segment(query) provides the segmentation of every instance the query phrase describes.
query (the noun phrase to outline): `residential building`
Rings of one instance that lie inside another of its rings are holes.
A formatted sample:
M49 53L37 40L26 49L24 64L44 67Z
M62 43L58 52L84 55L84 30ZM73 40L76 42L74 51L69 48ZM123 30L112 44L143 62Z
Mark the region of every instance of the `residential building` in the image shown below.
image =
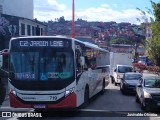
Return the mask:
M35 19L29 19L21 17L14 16L3 14L1 14L0 19L0 49L1 50L9 47L9 41L11 37L28 36L37 36L46 35L45 31L46 27L47 26L43 23Z

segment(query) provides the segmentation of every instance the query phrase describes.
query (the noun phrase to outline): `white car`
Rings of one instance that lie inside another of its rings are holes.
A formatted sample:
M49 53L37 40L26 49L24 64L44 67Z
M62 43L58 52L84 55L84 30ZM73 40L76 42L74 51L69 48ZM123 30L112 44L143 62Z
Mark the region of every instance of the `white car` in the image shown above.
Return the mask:
M114 70L114 74L113 72L115 86L117 86L118 83L119 85L121 81L121 77L122 78L124 73L128 72L132 72L133 71L133 67L129 65L117 65L115 69Z

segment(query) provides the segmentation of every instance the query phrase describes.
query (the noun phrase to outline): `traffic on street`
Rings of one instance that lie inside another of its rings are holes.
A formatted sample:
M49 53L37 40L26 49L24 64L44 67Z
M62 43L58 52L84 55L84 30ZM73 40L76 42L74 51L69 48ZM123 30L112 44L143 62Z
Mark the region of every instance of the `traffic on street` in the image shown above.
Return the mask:
M92 2L89 0L38 0L0 0L0 120L45 119L79 120L81 119L92 120L99 120L103 119L116 120L160 120L160 37L159 33L160 27L160 2L157 0L136 0L132 1L128 0L120 0L116 1L112 0L95 0Z
M122 94L120 90L120 86L114 86L116 85L110 83L105 89L105 93L103 95L101 94L96 95L95 97L91 99L88 105L84 108L80 108L79 107L78 112L73 111L68 113L72 114L73 115L68 115L64 114L64 116L61 116L64 112L61 113L56 115L55 116L54 111L49 111L47 115L50 117L45 116L44 117L42 113L42 118L47 120L50 119L71 119L78 120L83 118L93 120L91 119L99 120L108 118L112 120L121 120L129 118L130 119L137 120L158 120L160 117L160 116L155 116L160 114L158 113L146 113L142 110L141 109L140 105L136 102L135 95L134 93ZM31 113L35 110L24 108L25 109L15 108L11 108L9 104L8 89L7 78L3 78L2 81L3 88L1 88L2 94L4 94L5 95L1 96L1 101L3 98L3 100L0 111L9 111L22 113L23 111L24 113L31 112ZM8 120L23 120L23 118L19 117L13 117ZM5 120L7 118L2 118L2 120L4 119ZM147 116L144 115L143 117L144 112L146 115ZM31 118L28 119L32 119L32 116ZM138 114L138 116L135 115ZM128 118L127 116L128 114Z

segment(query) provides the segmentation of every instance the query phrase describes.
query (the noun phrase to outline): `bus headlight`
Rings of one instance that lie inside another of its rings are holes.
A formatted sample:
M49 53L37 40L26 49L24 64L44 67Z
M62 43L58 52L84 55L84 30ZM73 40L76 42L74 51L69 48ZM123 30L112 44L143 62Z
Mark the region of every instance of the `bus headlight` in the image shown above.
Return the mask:
M72 93L73 93L75 88L73 86L73 88L66 90L65 95L66 96L67 96Z
M146 91L144 89L144 98L152 98L150 94Z

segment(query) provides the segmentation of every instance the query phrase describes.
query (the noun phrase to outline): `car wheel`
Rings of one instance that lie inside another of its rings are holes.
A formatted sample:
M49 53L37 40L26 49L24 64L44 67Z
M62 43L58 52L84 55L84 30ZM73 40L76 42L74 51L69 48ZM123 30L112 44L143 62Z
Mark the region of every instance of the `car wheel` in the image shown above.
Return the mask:
M140 103L137 93L135 98L137 103L139 103L139 101Z
M141 102L141 108L142 110L146 110L146 108L144 100Z
M102 94L106 93L105 92L105 80L104 78L102 85L101 95Z
M125 95L126 95L126 93L122 87L122 94Z
M114 81L114 78L112 76L111 78L111 82L113 85Z
M122 93L122 85L120 83L120 90Z
M115 81L114 85L117 86L117 83Z

